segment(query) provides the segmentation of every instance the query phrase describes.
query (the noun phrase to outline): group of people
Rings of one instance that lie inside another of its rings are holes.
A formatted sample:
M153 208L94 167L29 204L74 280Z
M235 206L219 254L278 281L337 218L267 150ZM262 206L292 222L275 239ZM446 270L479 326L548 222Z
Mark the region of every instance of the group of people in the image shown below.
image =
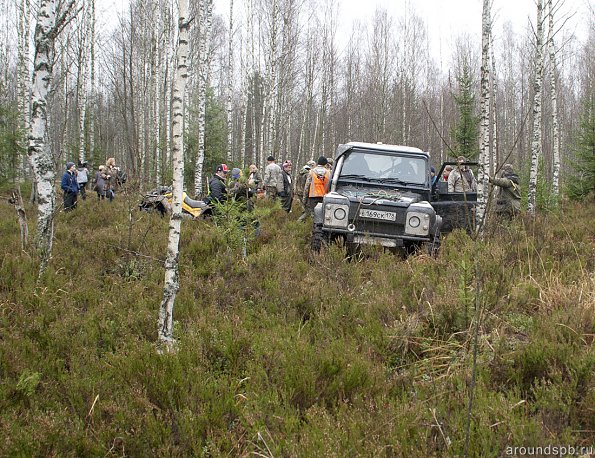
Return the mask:
M230 196L245 203L250 211L253 204L251 199L254 195L261 194L274 201L279 200L283 209L288 213L292 211L294 196L302 203L304 211L299 220L304 219L307 214L312 214L315 206L322 201L325 194L329 191L331 178L332 160L321 155L317 162L308 161L298 173L294 183L292 175L292 160L285 160L280 166L273 155L269 157L262 177L255 163L249 166L249 174L246 180L241 180L242 172L238 167L231 170L231 181L228 180L229 167L225 164L220 164L215 168L215 173L209 182L209 192L206 202L225 202Z
M518 175L515 172L512 164L507 163L502 166L499 176L489 177L489 182L496 186L495 205L495 213L507 218L511 218L520 212L521 195L519 186L520 182ZM442 177L437 177L434 167L431 168L432 178L432 185L439 181L447 183L447 188L449 193L471 192L477 192L477 184L472 170L466 165L467 159L463 156L458 156L456 168L450 165L445 166Z
M226 164L220 164L215 168L215 173L209 182L209 194L206 200L208 204L213 201L224 202L230 195L237 199L240 195L242 200L249 201L255 194L262 194L273 201L279 200L283 209L287 212L291 212L295 195L304 206L304 215L312 212L317 203L321 202L330 187L330 174L333 162L322 155L317 162L309 161L304 165L297 175L295 182L292 176L292 160L285 160L280 166L273 155L269 157L262 177L255 163L249 166L249 174L246 180L239 180L243 173L239 168L229 169ZM231 181L226 180L231 170ZM228 183L231 187L228 190Z
M317 204L322 202L324 196L329 192L331 180L332 160L322 156L315 162L310 160L299 171L294 184L292 178L292 161L286 160L279 166L274 156L268 156L263 178L254 164L249 165L249 175L247 181L243 184L238 180L242 173L237 167L232 170L232 194L236 199L241 198L252 205L251 196L263 191L265 196L273 200L279 199L284 210L290 213L295 195L303 205L304 211L298 220L302 220L308 215L312 215ZM500 215L511 218L520 212L520 196L519 179L511 164L504 164L498 176L489 177L489 182L496 186L495 212ZM459 156L455 167L449 165L445 166L442 177L436 176L435 168L431 166L432 186L439 181L447 183L448 193L477 192L477 183L475 177L464 156ZM225 201L228 193L226 183L228 168L226 164L217 165L215 174L209 183L209 200Z
M66 170L61 179L61 188L63 192L64 211L70 211L76 208L78 195L84 200L86 199L86 189L89 182L89 171L87 163L79 161L78 166L73 162L66 162ZM109 158L104 165L100 165L94 176L93 183L93 189L97 194L98 200L102 200L107 199L111 202L114 198L117 187L121 184L119 179L120 169L116 165L115 158Z

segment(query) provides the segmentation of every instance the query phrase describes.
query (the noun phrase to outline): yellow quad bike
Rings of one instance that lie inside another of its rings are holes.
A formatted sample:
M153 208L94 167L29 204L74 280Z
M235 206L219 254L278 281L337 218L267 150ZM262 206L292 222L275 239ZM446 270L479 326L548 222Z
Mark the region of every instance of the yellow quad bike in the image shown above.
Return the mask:
M171 213L172 209L172 202L173 196L171 188L162 186L153 190L144 196L143 200L139 206L141 210L148 211L158 211L163 216L167 213ZM212 214L212 208L203 201L191 199L186 192L183 192L182 211L182 215L194 219L207 216Z

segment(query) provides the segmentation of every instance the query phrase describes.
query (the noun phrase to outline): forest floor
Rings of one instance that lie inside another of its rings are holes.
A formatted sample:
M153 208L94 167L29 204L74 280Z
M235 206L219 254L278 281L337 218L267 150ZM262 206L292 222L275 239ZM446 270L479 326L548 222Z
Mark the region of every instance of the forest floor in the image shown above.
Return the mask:
M309 249L310 224L297 222L298 212L289 215L262 202L257 206L263 233L247 244L247 257L242 256L242 238L229 226L216 227L210 222L185 221L182 228L179 290L174 311L177 352L161 355L156 347L158 310L162 299L168 220L138 210L139 194L118 195L112 204L88 198L74 212L57 214L53 257L40 282L36 284L39 261L31 247L21 251L16 212L5 200L0 202L0 438L0 456L372 456L421 457L464 456L469 423L468 456L494 457L518 454L513 447L593 446L595 441L595 204L568 204L560 211L491 228L483 242L472 241L463 231L448 235L436 260L422 254L403 258L372 249L358 262L346 262L342 248L334 245L314 256ZM27 206L30 231L35 234L35 209ZM474 400L469 418L470 393Z

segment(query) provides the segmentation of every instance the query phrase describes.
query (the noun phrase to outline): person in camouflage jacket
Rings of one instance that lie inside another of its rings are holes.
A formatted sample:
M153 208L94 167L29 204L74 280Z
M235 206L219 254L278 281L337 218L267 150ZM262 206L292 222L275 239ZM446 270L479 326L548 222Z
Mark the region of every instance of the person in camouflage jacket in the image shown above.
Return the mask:
M489 182L497 187L495 199L495 213L509 219L517 215L520 211L521 193L520 195L519 178L510 163L503 166L499 177L489 177Z

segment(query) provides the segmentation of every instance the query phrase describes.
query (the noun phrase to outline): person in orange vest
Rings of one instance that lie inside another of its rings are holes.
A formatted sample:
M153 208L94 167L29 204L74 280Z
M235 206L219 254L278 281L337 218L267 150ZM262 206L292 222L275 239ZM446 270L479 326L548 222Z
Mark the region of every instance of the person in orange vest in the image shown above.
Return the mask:
M331 180L331 172L326 167L328 160L322 155L317 162L317 166L309 171L309 175L306 181L304 189L304 206L309 215L313 215L314 209L318 203L322 203L324 195L325 195L329 192Z

